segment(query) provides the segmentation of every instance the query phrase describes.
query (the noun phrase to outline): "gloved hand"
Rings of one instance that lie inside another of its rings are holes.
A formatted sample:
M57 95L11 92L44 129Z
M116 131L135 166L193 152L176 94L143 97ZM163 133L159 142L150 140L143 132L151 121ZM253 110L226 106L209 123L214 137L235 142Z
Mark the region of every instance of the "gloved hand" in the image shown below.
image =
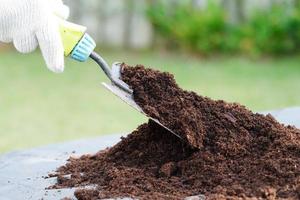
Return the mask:
M64 50L59 30L58 16L63 19L67 18L69 14L69 9L63 4L62 0L0 0L0 41L8 43L13 42L18 52L27 53L34 51L37 47L39 45L47 66L51 71L58 72L62 72L64 69Z

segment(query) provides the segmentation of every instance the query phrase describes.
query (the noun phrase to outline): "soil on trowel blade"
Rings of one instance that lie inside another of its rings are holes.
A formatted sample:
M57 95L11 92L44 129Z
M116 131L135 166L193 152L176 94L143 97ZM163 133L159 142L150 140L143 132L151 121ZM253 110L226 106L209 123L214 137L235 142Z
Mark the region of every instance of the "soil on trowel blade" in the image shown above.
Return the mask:
M58 183L53 188L77 187L94 185L95 189L82 189L75 192L76 197L81 200L127 197L142 199L183 199L190 196L205 195L207 199L300 199L300 131L294 127L281 125L270 115L255 114L239 104L232 104L221 101L217 101L180 89L171 74L143 68L143 66L130 67L123 65L122 77L124 81L133 88L135 100L147 114L157 119L180 135L185 140L183 141L152 121L142 125L114 146L94 155L85 155L80 158L70 158L68 163L57 170Z

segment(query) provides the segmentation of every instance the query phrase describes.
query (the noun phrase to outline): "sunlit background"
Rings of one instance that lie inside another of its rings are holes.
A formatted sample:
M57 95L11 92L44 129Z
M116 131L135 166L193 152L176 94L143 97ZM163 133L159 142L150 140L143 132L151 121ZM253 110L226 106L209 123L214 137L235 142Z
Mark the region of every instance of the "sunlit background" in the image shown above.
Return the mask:
M132 65L139 64L173 73L178 83L184 88L215 99L222 99L243 104L254 111L264 111L300 105L300 0L225 0L221 1L211 0L113 0L69 0L64 2L70 6L71 14L70 20L88 27L89 32L98 42L98 51L108 62L121 61ZM108 80L94 62L80 63L66 59L66 73L56 75L47 70L39 52L26 55L19 54L10 46L0 44L0 153L13 150L78 139L95 137L107 134L130 132L146 120L138 113L104 89L100 83Z

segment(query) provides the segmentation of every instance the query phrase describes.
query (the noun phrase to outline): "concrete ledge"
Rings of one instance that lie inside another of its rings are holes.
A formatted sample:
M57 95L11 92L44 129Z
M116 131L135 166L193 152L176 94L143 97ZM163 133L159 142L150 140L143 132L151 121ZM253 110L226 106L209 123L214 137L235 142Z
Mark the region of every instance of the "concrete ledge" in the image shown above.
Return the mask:
M73 197L74 189L54 190L46 190L44 189L54 184L56 180L55 178L49 179L44 179L50 172L54 172L56 168L66 163L66 160L72 155L77 156L88 153L94 153L101 149L104 149L115 144L119 141L122 134L114 134L116 135L105 136L98 138L86 140L82 140L47 146L24 151L19 151L6 154L0 157L0 200L36 200L40 199L47 200L57 200L66 197Z

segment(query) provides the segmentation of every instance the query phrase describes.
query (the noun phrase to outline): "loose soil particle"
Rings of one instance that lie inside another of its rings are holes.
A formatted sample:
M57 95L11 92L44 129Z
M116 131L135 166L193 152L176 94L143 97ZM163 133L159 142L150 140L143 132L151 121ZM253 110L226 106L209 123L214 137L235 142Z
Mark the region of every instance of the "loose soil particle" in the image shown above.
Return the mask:
M143 66L129 67L124 64L122 75L124 81L133 88L135 100L147 114L157 119L180 135L184 140L184 142L152 121L142 125L116 145L94 155L85 155L80 158L70 158L67 164L57 170L58 183L51 188L60 188L96 185L96 189L82 189L75 192L76 197L80 200L88 200L108 198L127 197L142 199L184 199L185 197L203 194L209 199L300 199L300 131L294 127L281 125L270 115L255 114L239 104L233 104L222 101L215 101L209 98L200 96L195 93L182 90L176 83L171 74L143 68ZM71 178L64 176L71 174Z

